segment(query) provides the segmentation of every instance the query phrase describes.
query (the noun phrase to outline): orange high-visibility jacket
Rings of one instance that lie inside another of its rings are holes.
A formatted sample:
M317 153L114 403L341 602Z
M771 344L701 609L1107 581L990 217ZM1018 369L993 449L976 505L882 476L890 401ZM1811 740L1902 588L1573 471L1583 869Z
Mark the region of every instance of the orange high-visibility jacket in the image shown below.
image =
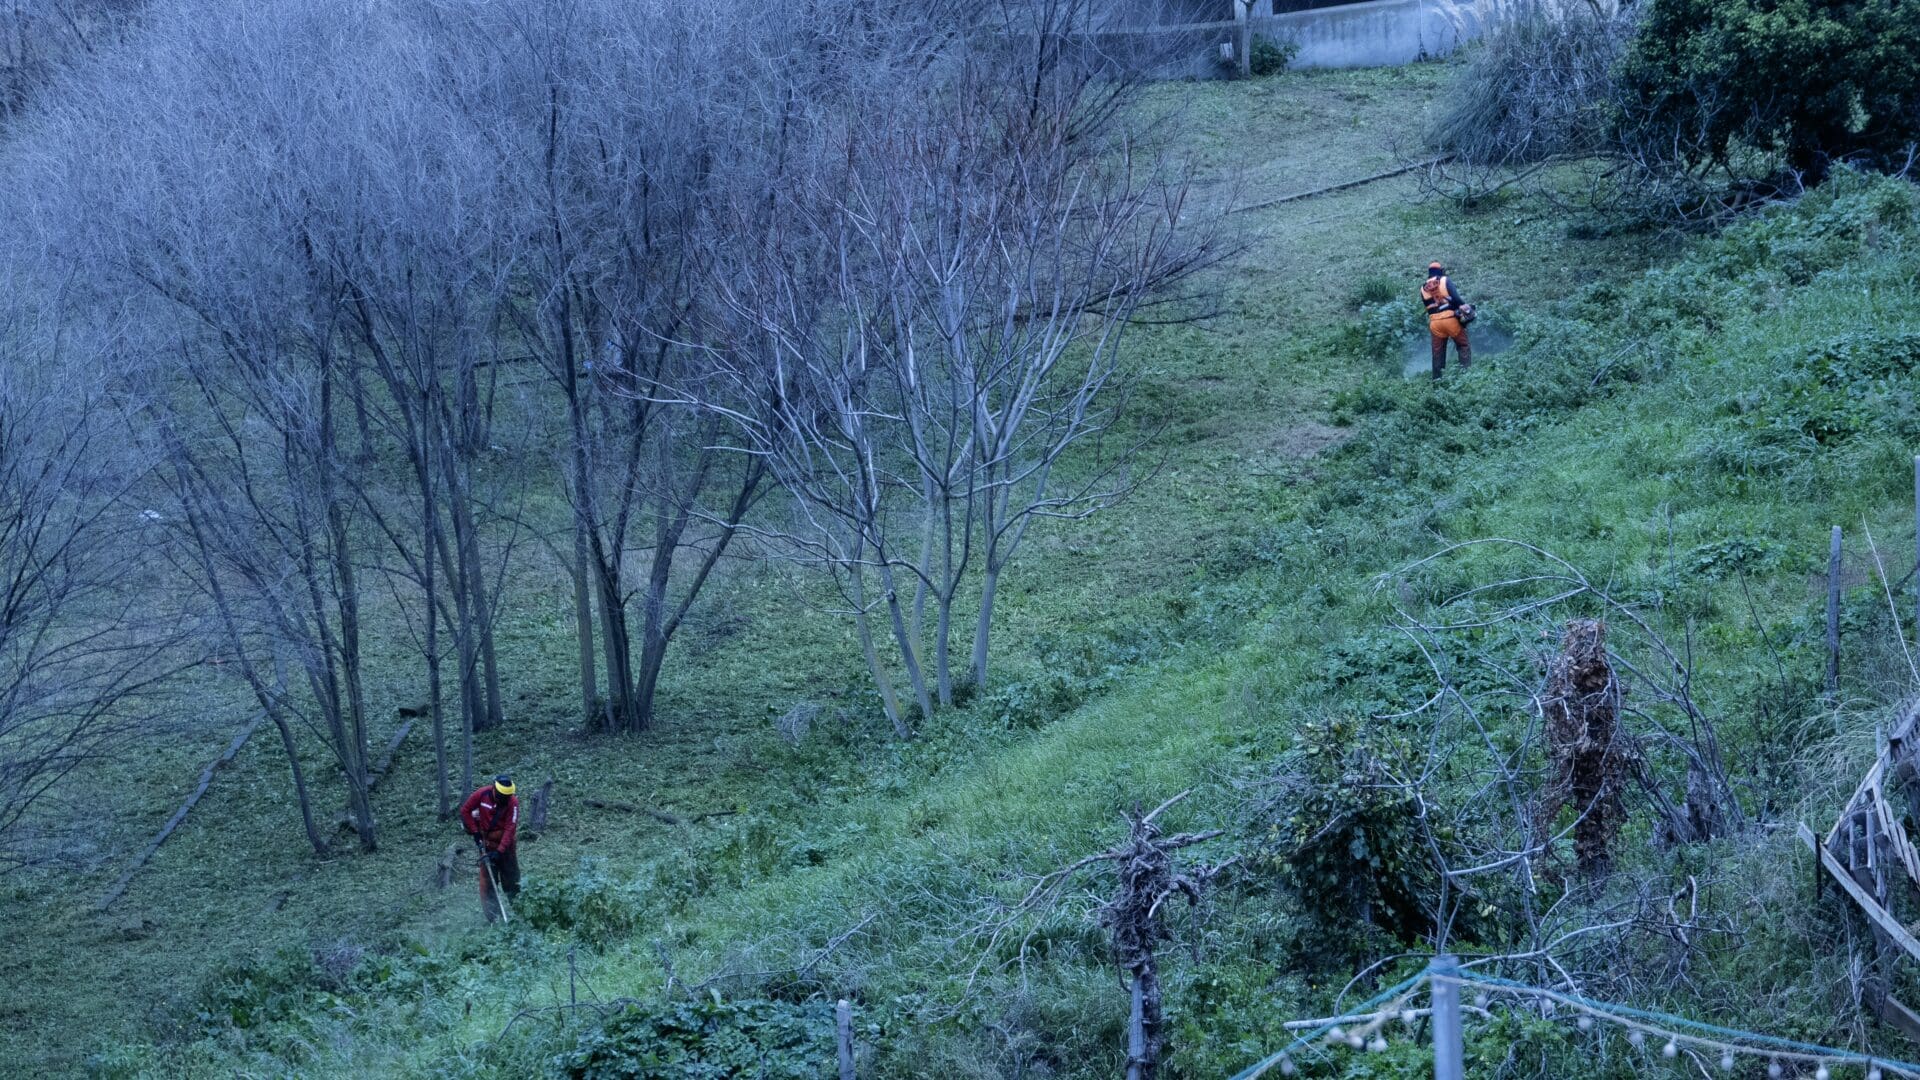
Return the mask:
M1421 285L1420 295L1427 312L1430 316L1442 314L1454 310L1464 302L1451 284L1449 277L1443 275L1429 278Z

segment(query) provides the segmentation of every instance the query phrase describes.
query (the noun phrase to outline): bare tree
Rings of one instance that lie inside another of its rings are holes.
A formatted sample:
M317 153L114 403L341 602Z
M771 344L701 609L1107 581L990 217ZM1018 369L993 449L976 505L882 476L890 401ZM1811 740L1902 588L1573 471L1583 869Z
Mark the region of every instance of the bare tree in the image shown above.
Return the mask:
M767 184L777 178L757 173L770 136L750 96L774 90L752 63L722 72L702 59L718 40L749 47L765 29L731 24L702 10L666 5L649 11L644 35L628 5L581 2L477 11L464 30L479 51L530 58L508 83L510 113L500 148L524 213L521 240L529 295L508 310L513 337L545 372L563 400L567 418L566 488L573 513L575 612L584 710L590 720L617 731L642 731L653 722L657 688L669 644L764 489L765 463L728 452L719 442L725 421L685 399L712 397L698 311L709 250L728 239L713 235L705 220L717 189L729 183ZM606 691L601 705L595 661L596 609Z
M1180 896L1196 907L1215 878L1239 860L1233 857L1217 863L1179 863L1175 853L1223 836L1219 829L1168 835L1159 820L1162 814L1188 797L1190 789L1143 813L1137 807L1122 815L1128 825L1128 839L1112 848L1083 858L1039 877L1020 900L1011 905L999 905L967 932L980 942L981 959L973 975L1022 927L1028 928L1015 951L1014 962L1024 966L1033 934L1034 918L1059 907L1086 871L1111 865L1117 880L1112 895L1098 905L1097 917L1108 935L1113 961L1123 974L1130 997L1125 1076L1130 1080L1152 1080L1165 1051L1158 947L1172 936L1165 923L1165 905Z
M162 623L148 597L126 586L127 559L140 548L144 522L134 496L146 468L117 449L117 418L101 377L70 363L53 348L57 338L33 333L15 315L4 328L9 352L0 368L0 864L16 864L58 857L59 818L38 812L59 799L61 784L80 768L124 748L129 739L149 729L159 689L180 666L179 634Z
M345 778L351 822L364 849L377 843L368 785L361 567L365 549L356 520L370 460L353 415L362 386L348 329L349 295L312 269L310 224L320 217L310 190L286 181L303 139L300 62L334 31L323 19L277 8L227 12L228 22L208 21L207 12L157 22L92 82L71 86L38 131L68 182L41 227L60 231L64 255L99 289L117 288L129 318L121 343L137 414L177 505L189 570L217 614L216 632L263 708L276 718L297 771L292 732L302 726L317 731ZM299 694L276 694L265 670L284 660L305 675ZM243 108L231 108L237 84L258 95ZM249 124L248 139L214 119ZM322 846L307 813L309 840Z
M0 6L0 122L9 119L28 105L40 89L55 79L65 66L92 56L117 41L139 7L142 0L9 0Z
M1185 184L1152 159L1142 160L1119 110L1127 80L1069 60L1066 33L1038 33L1018 47L956 45L933 78L894 92L886 114L856 116L823 133L832 150L786 199L790 222L764 272L731 282L730 302L766 336L765 353L740 350L741 376L774 411L747 422L748 441L800 505L793 524L773 531L804 558L832 569L867 644L870 612L882 613L921 714L955 699L951 639L956 607L973 600L976 618L968 670L972 684L985 683L997 585L1036 518L1083 518L1123 496L1138 440L1106 439L1122 416L1129 376L1121 339L1144 305L1219 252L1185 209ZM878 654L867 654L896 727L902 727ZM1080 450L1072 482L1063 479L1061 461ZM930 664L925 616L932 601Z

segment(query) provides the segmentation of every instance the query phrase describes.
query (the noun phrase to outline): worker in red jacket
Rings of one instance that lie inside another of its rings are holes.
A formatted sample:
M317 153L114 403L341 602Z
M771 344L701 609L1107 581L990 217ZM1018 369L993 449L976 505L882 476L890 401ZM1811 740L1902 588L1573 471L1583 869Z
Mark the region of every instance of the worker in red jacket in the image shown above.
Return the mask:
M469 795L460 808L460 819L467 833L474 838L481 850L480 889L484 912L488 921L494 921L500 916L500 905L493 892L494 881L508 897L517 896L520 884L516 850L518 806L514 785L510 775L502 774Z

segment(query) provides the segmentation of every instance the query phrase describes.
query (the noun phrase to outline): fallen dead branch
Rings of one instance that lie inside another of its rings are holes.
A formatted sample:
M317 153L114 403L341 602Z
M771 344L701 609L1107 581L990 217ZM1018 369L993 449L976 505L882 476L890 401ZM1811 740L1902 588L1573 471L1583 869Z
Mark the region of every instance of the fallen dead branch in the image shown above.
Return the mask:
M731 816L740 812L736 809L730 809L702 812L684 817L667 811L632 803L591 798L582 798L582 805L592 808L643 815L669 825L680 825L699 822L718 817Z
M1362 186L1374 182L1441 165L1452 159L1453 155L1448 154L1355 179L1304 191L1259 201L1233 208L1234 213L1257 210Z
M160 831L148 844L97 905L97 910L104 911L122 896L138 872L181 824L208 789L217 770L230 763L267 717L263 710L255 715L221 755L207 765L202 772L197 785Z

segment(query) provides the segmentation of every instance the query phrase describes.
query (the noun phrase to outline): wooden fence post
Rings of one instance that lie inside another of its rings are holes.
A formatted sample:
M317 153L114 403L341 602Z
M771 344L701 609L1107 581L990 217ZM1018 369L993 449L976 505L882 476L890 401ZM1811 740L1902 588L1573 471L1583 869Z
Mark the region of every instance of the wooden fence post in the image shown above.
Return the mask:
M1828 654L1825 684L1826 693L1830 698L1837 694L1839 667L1839 627L1842 550L1842 529L1836 525L1831 530L1828 581L1826 641Z
M851 1003L845 999L839 999L836 1009L836 1022L838 1053L839 1080L856 1080L855 1061L851 1023Z
M1432 1026L1434 1046L1435 1080L1464 1080L1463 1032L1460 1005L1457 958L1449 954L1435 957L1429 969L1429 981L1432 1003Z

